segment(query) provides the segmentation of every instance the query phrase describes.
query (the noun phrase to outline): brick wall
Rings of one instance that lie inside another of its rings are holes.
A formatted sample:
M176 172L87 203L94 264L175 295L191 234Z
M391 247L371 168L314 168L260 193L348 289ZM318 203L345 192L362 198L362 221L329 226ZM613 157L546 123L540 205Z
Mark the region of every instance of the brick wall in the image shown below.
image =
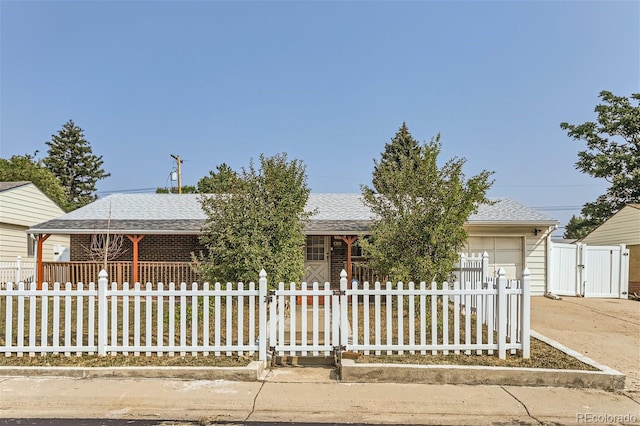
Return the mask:
M197 235L147 235L138 243L139 257L139 261L188 262L192 260L191 253L197 253L204 251L204 247L199 243ZM85 261L92 260L87 252L86 247L90 246L91 235L72 235L70 243L70 261ZM109 260L118 261L128 261L132 260L133 252L133 246L130 240L124 237L122 248L126 250L119 256Z

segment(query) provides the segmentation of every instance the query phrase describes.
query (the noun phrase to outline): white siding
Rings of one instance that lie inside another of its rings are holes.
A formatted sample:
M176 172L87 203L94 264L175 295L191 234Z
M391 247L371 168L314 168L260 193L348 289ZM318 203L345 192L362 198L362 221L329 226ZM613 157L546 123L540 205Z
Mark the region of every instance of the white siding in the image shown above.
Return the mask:
M53 202L33 184L28 184L0 192L0 262L11 262L16 261L18 255L25 261L34 261L35 257L28 257L28 250L27 229L32 226L63 215L64 211ZM54 261L53 249L55 245L69 247L69 237L64 235L52 235L45 242L43 246L43 261Z
M621 244L632 245L640 245L640 208L632 206L626 206L585 237L582 242L591 245L617 245Z
M0 192L0 223L4 223L24 226L29 227L63 215L64 211L52 201L33 184L28 184Z
M543 295L546 289L547 269L548 264L547 257L547 233L543 232L535 236L532 233L525 238L525 257L526 267L529 268L530 274L531 295Z
M11 261L15 261L18 256L22 256L25 260L27 257L27 240L26 227L7 224L0 224L0 262Z

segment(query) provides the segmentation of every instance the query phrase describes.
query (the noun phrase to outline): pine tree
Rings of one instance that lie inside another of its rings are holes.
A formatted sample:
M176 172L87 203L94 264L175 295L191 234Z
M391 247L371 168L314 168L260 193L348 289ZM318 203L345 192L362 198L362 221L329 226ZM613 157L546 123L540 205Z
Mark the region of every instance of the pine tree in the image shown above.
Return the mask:
M69 120L57 134L52 135L51 140L46 142L49 147L47 157L43 159L43 164L57 176L65 191L68 205L71 210L81 207L97 199L96 190L96 184L98 180L111 176L102 169L103 161L101 156L97 156L92 153L92 148L84 136L83 130L74 124L73 120Z
M216 193L217 194L229 193L233 191L233 187L238 184L240 178L236 172L229 167L225 162L216 167L216 171L210 170L209 175L200 179L197 184L197 191L201 193L212 194Z
M395 280L418 281L447 280L458 257L458 251L465 245L467 234L463 227L470 215L477 211L480 204L487 203L486 194L492 183L489 179L491 172L485 171L466 180L461 168L467 160L456 158L451 159L439 168L437 160L441 150L441 144L439 135L426 144L418 145L403 125L390 144L386 145L380 161L375 163L373 175L374 188L362 186L363 200L376 216L372 225L370 238L360 241L373 268Z
M403 162L411 161L418 153L420 149L419 144L411 135L405 122L403 122L401 127L389 143L385 144L385 150L381 155L380 161L374 160L373 185L375 191L382 193L387 192L393 186L393 182L386 179L391 173L401 167L406 167L415 170L416 164L403 166Z

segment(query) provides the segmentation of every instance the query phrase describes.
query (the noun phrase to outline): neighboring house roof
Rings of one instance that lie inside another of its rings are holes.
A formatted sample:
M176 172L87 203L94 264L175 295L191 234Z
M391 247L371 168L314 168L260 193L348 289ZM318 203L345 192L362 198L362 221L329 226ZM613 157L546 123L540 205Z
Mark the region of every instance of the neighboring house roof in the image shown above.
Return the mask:
M60 217L32 227L29 233L68 234L102 233L108 230L113 233L138 234L193 234L199 232L207 218L200 206L200 194L113 194ZM326 193L322 194L310 194L306 210L314 213L306 230L308 234L337 234L366 232L372 217L371 210L362 203L360 194ZM495 204L481 206L478 212L469 218L468 224L515 225L533 224L542 225L553 225L558 223L556 220L508 198L495 199Z
M32 182L26 181L19 181L15 182L0 182L0 192L15 188L26 185L30 184Z
M640 245L640 204L628 204L600 225L580 241L594 245L615 245L619 244L636 245Z

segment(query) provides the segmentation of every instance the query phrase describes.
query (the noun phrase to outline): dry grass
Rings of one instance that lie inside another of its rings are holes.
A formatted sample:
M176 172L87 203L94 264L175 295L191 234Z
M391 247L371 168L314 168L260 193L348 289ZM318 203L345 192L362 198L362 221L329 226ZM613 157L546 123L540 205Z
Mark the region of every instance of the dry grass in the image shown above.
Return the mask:
M597 369L574 358L536 339L531 338L531 357L527 359L522 358L520 352L512 356L508 351L506 360L499 359L497 353L490 355L486 354L478 355L474 354L468 355L441 354L435 355L427 354L423 355L417 354L391 355L377 355L360 356L355 359L357 363L393 363L397 364L440 365L490 366L509 367L532 368L567 369L577 370L596 371Z

